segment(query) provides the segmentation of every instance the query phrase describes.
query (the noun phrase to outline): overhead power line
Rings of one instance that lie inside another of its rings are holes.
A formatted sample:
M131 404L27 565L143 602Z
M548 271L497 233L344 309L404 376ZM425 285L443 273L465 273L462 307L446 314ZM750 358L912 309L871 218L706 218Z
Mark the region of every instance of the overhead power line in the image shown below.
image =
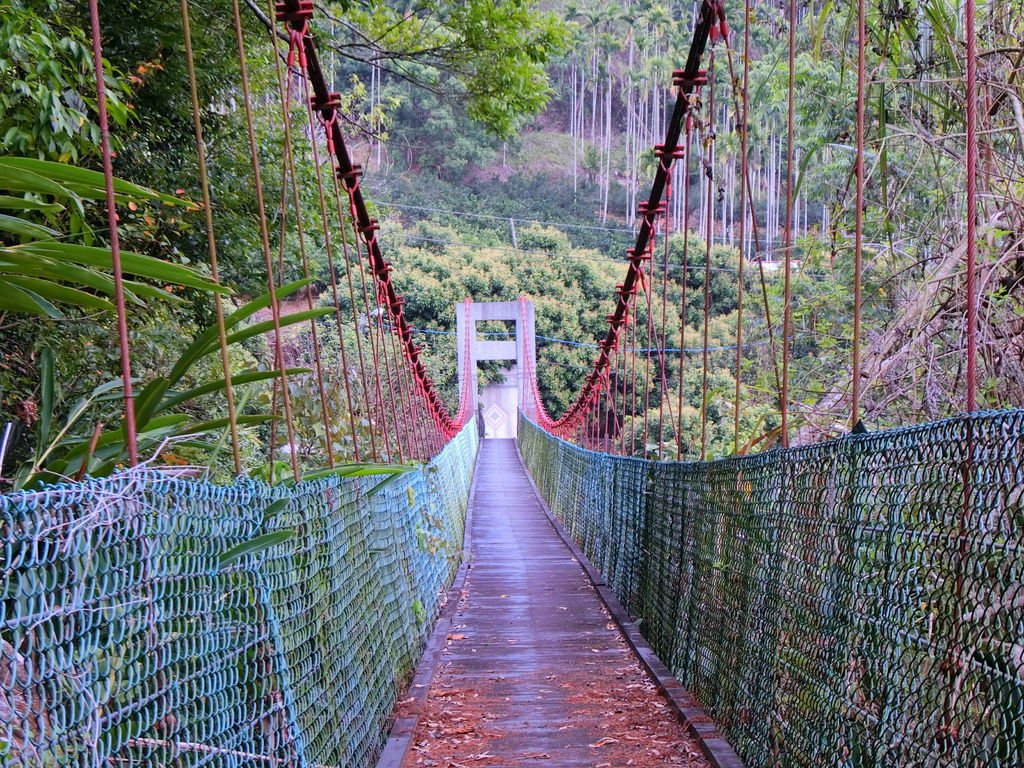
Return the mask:
M379 200L374 202L379 205L400 210L410 210L428 212L470 218L482 219L503 222L513 221L517 223L533 224L563 228L633 235L635 230L627 228L604 227L600 226L548 221L529 218L484 214L423 206L400 204L388 201Z
M546 336L535 334L534 338L539 341L544 341L572 347L595 349L599 348L598 344ZM625 348L620 351L638 354L658 354L663 352L669 354L680 354L680 348ZM419 328L414 327L410 329L417 334L452 336L458 335L456 331ZM478 335L493 338L515 338L515 333L504 331L495 331L493 332L479 332ZM709 352L735 350L737 345L717 345L707 347ZM703 353L705 347L687 347L682 350L684 354L698 354ZM768 345L768 340L744 342L743 348Z

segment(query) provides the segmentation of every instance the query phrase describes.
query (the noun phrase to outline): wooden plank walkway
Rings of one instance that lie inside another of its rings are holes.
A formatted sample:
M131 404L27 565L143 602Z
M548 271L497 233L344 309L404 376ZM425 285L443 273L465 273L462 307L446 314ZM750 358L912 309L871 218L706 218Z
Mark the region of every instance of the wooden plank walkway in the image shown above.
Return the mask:
M403 767L510 766L708 766L700 748L640 666L582 568L549 521L520 461L513 440L484 439L477 466L476 491L471 520L472 561L425 704L416 707L420 716Z

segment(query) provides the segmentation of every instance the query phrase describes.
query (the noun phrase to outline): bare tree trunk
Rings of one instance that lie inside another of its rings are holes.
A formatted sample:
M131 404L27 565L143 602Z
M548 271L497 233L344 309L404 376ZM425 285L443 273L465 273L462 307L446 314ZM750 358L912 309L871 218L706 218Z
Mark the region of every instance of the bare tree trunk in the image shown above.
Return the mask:
M576 59L573 55L570 68L570 102L569 127L573 148L573 185L574 199L578 191L578 137L576 129L576 113L577 95L576 84L577 80L576 73Z
M929 273L918 285L912 296L884 331L865 351L861 359L861 387L864 397L865 418L879 418L886 403L907 393L896 386L900 378L899 373L902 368L912 377L912 383L918 383L921 367L914 362L915 356L926 352L935 339L942 336L946 325L942 310L935 309L949 303L942 296L952 290L956 292L966 250L966 241L960 241ZM829 436L845 431L848 426L850 391L848 384L844 382L837 385L812 407L805 408L807 424L798 430L794 445L812 442L824 435Z
M604 95L604 199L601 209L601 224L608 221L608 196L611 185L611 56L608 56L608 83Z

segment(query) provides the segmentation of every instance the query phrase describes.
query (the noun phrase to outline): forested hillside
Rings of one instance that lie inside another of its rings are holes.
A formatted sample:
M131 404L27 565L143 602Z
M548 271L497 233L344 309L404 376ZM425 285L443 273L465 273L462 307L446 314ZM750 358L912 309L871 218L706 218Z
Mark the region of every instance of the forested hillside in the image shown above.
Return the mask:
M336 90L341 92L345 131L367 171L362 186L383 222L382 237L412 323L426 332L454 330L454 302L529 296L537 302L542 396L552 414L568 406L602 335L672 100L672 70L684 63L694 9L690 3L447 2L444 0L328 4L314 27ZM749 74L744 74L745 5L724 3L732 35L715 47L714 77L693 127L688 162L676 164L669 204L669 249L659 231L651 312L668 317L665 335L637 346L671 351L665 375L658 378L663 402L679 403L676 355L684 356L682 444L694 447L703 403L711 426L710 455L732 452L741 253L744 268L739 445L770 445L777 438L783 247L786 227L788 5L754 2L749 7ZM864 406L868 429L939 417L962 410L964 201L963 23L954 0L904 0L869 4L866 115ZM853 303L854 141L856 135L856 5L832 0L796 3L792 410L800 440L818 439L847 429ZM117 175L165 196L122 207L121 231L127 249L210 275L178 3L102 2ZM981 3L981 322L982 406L1018 406L1024 397L1024 8L1020 1ZM35 467L48 446L81 454L96 429L117 430L117 404L102 384L117 377L111 312L55 294L31 312L4 298L0 406L7 482ZM7 0L0 20L0 153L98 168L98 129L86 28L79 5L58 0ZM265 292L230 6L193 9L199 98L207 145L222 282L231 287L229 310ZM307 255L316 302L331 305L326 242L310 226L303 243L281 219L317 221L319 205L313 185L302 185L293 200L288 178L312 174L315 166L307 133L294 137L303 149L286 158L281 134L281 83L268 33L268 9L253 1L241 5L274 252ZM130 310L137 378L144 384L165 376L214 317L210 286L156 279ZM10 208L18 218L85 245L103 243L102 205L81 193L62 202L60 209ZM270 427L261 416L274 398L271 384L257 377L244 386L242 427L247 466L259 463ZM359 372L339 366L338 349L320 351L331 407L339 425L349 417L341 383L348 380L359 399ZM455 400L453 339L444 333L421 334L433 375ZM221 423L164 459L227 466ZM273 361L260 333L232 345L232 376L267 371ZM208 425L221 411L223 393L215 386L172 408L188 425ZM677 438L670 422L652 430L658 405L633 406L651 435L632 450L653 453ZM203 354L174 385L186 391L223 377L216 355ZM308 325L295 324L289 364L309 371L314 363ZM744 220L740 152L744 91L749 94L747 219ZM295 374L299 413L319 409L309 374ZM281 261L280 283L303 277L295 257ZM303 448L315 465L318 435L312 425ZM8 175L0 195L30 198ZM351 451L351 434L333 435L340 456ZM368 331L352 321L344 329L352 344ZM6 226L0 239L10 245L25 236ZM702 350L710 348L708 385L702 375ZM117 450L88 470L117 465ZM350 317L358 294L340 299Z
M378 168L377 197L389 202L397 264L433 262L459 276L471 244L515 249L532 264L546 259L516 239L532 221L561 230L572 250L552 263L599 258L621 259L656 163L654 153L672 104L671 74L685 59L693 16L689 5L591 2L557 5L570 37L569 51L548 66L554 93L548 107L509 140L489 139L424 91L378 71L375 103L396 105L381 138L367 140L366 160ZM955 2L935 0L870 5L866 62L864 253L865 418L870 429L939 418L963 409L965 157L962 11ZM679 314L680 233L692 231L688 267L688 348L702 347L703 242L708 230L707 195L712 197L710 230L715 252L709 337L716 348L736 343L736 274L741 249L745 259L743 369L744 445L776 427L786 202L788 6L754 2L750 6L748 160L753 217L741 228L740 162L745 5L725 3L732 38L717 47L712 89L693 133L688 173L678 162L671 202L670 316ZM855 3L798 3L795 48L793 251L793 400L802 440L818 439L847 429L852 329L857 56ZM987 3L979 19L982 56L981 284L987 286L980 331L984 370L981 399L987 408L1017 405L1024 395L1020 290L1024 113L1021 106L1021 4ZM713 379L707 414L719 427L712 453L730 450L734 353L720 350L712 353ZM559 365L582 365L594 350L547 343L539 354ZM512 278L504 290L481 291L468 274L462 285L468 295L507 298L532 287ZM556 413L574 382L570 373L564 381L545 380L544 395ZM586 334L573 340L594 343L606 304L597 304ZM683 387L689 409L700 410L701 388ZM416 270L404 276L407 293L417 294ZM555 331L541 310L541 335Z

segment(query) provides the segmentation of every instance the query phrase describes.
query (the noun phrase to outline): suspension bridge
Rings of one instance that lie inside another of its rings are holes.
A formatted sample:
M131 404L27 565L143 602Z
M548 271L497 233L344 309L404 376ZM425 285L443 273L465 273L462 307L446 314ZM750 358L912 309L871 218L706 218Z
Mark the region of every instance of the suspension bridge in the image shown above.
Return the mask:
M557 417L543 406L531 300L456 306L459 406L450 412L423 360L342 131L340 96L329 89L316 47L316 6L308 0L281 0L272 18L284 132L310 134L315 179L295 179L294 149L285 141L283 187L316 191L331 277L329 309L317 312L306 296L314 350L333 322L346 369L347 424L331 424L319 365L314 371L326 435L339 428L350 438L357 464L337 461L327 437L322 472L300 470L281 300L297 288L282 281L284 248L275 261L246 71L246 43L237 0L233 12L268 291L266 333L273 351L275 384L268 479L216 484L139 454L164 387L135 392L117 213L102 74L98 94L122 370L124 469L105 478L87 476L110 442L98 435L63 468L67 479L0 496L0 755L9 766L295 766L300 768L384 765L1000 766L1024 766L1024 411L977 412L976 139L973 3L967 0L967 78L966 414L943 421L868 434L860 426L862 217L864 188L864 1L858 2L860 51L856 195L855 310L848 436L790 446L791 261L784 258L785 310L775 337L780 425L776 447L753 455L739 450L740 376L735 391L736 456L707 462L708 324L704 322L701 439L695 447L682 444L683 402L664 397L658 384L684 374L686 338L668 339L668 204L692 163L713 174L693 136L714 106L709 84L717 74L733 83L739 135L746 155L746 66L738 69L734 44L749 48L749 8L743 35L729 29L722 0L698 3L686 65L672 74L676 97L606 329L574 401ZM221 356L226 384L226 427L239 471L239 423L226 349L240 319L215 294L217 326L200 351ZM216 245L189 29L189 2L182 2L199 170L213 275L217 280ZM477 362L515 363L503 391L478 392ZM740 186L740 243L759 241L746 168ZM493 319L515 324L514 341L481 338L475 324ZM103 38L97 1L91 0L92 42L100 74ZM355 336L342 333L344 294L363 326ZM789 111L788 203L793 206L793 112ZM738 372L745 347L741 314L734 345ZM310 274L298 224L300 271ZM706 209L709 253L713 207L710 187ZM284 445L290 467L273 461ZM791 36L789 100L794 88ZM662 435L675 422L674 445ZM789 225L782 249L794 247Z

